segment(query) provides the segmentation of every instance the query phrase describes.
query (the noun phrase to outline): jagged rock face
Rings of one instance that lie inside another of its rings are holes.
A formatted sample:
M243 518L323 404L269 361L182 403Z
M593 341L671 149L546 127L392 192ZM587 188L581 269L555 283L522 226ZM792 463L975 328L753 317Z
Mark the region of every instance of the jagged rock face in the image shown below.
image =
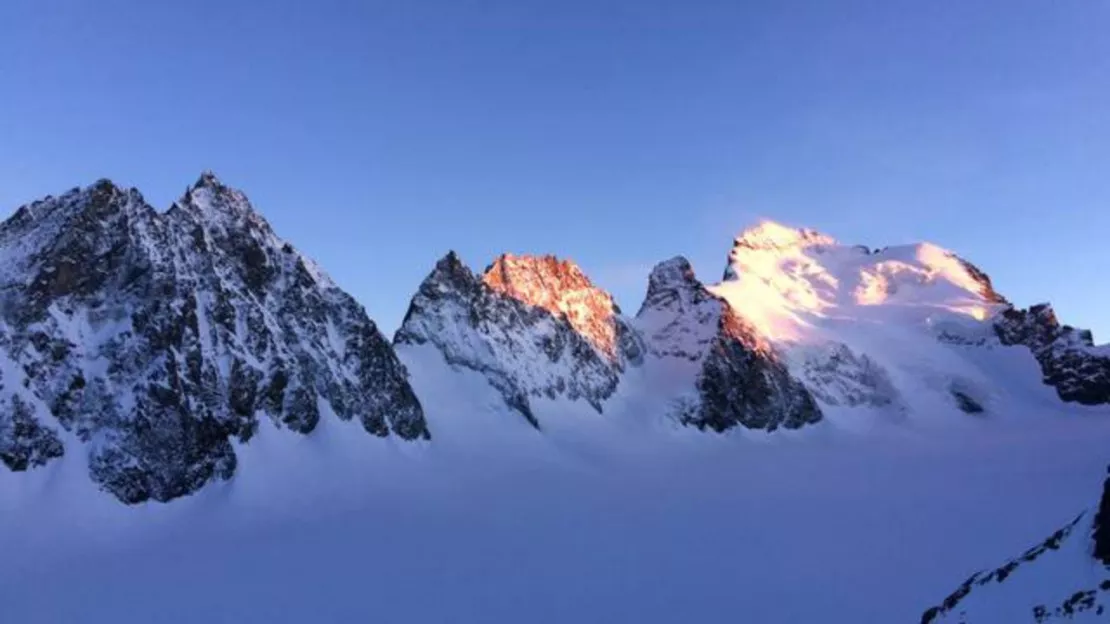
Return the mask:
M530 397L566 398L586 401L600 413L604 401L615 392L625 365L640 363L641 343L619 314L610 297L594 288L575 266L551 258L501 257L481 277L472 273L453 252L442 258L420 287L394 340L395 345L434 344L450 365L477 371L499 390L510 407L519 412L534 426L540 426L531 406Z
M11 471L22 471L32 467L42 466L52 459L60 457L64 454L64 448L55 431L41 423L29 405L18 395L12 395L0 408L0 459Z
M12 259L0 278L5 345L9 357L25 372L27 386L59 424L87 445L92 479L125 502L164 501L193 492L211 480L231 478L237 463L231 439L250 440L262 414L280 426L307 434L318 424L322 408L345 420L357 417L369 433L413 439L428 436L421 407L408 383L406 371L363 309L273 231L243 196L206 173L167 213L157 213L136 191L119 189L107 181L23 207L0 227L0 247Z
M55 428L46 424L45 411L33 396L28 396L22 384L6 378L19 370L0 353L0 459L11 471L22 471L44 465L51 460L64 456L64 448ZM2 373L9 370L8 376Z
M966 271L979 285L979 293L987 302L997 304L1009 304L1008 300L995 290L991 280L989 276L977 266L966 260L956 257Z
M650 352L657 357L669 357L698 361L702 359L717 336L724 302L711 294L696 277L690 264L685 258L676 257L657 265L650 274L647 293L636 318L645 335L645 341Z
M572 328L597 350L621 370L627 361L636 365L642 356L642 346L633 332L621 316L621 312L610 294L594 286L575 263L552 256L518 256L506 254L497 258L482 276L482 281L493 290L527 304L545 309L553 315L565 318Z
M1047 304L1039 304L1024 310L1011 308L1002 313L995 321L995 332L1002 343L1008 345L1023 345L1029 348L1041 366L1044 383L1053 386L1062 400L1089 405L1110 404L1110 348L1094 346L1091 332L1059 324L1052 307Z
M812 395L799 381L792 377L772 346L748 323L723 300L715 296L697 280L689 263L683 258L674 258L655 267L649 279L649 289L644 304L637 316L638 325L645 331L650 351L657 357L678 359L697 363L696 400L682 406L678 417L684 424L720 432L738 426L754 429L796 428L819 421L823 416Z
M694 425L720 431L739 425L747 428L773 430L781 426L792 429L821 421L822 414L813 397L805 387L793 377L771 349L762 342L752 327L735 314L725 313L721 318L718 337L705 360L697 386L703 402L697 410L684 416L685 421Z
M807 387L816 398L827 405L853 407L863 406L874 407L884 407L894 404L898 398L898 394L885 369L865 354L856 353L843 343L831 342L817 346L796 348L800 361L799 372Z

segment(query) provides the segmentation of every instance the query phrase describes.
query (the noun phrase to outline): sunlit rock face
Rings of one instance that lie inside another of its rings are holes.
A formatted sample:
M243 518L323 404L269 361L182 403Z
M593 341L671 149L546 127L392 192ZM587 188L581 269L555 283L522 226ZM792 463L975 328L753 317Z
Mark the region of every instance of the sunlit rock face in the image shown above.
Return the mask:
M576 264L567 260L561 260L552 255L538 256L503 254L486 269L481 280L494 291L532 306L540 307L555 316L564 318L577 333L584 338L602 355L620 369L629 363L639 363L642 348L609 293L593 285Z
M421 407L407 381L407 373L363 308L271 229L243 195L206 173L164 214L154 210L135 189L121 189L107 180L24 206L0 226L0 247L6 260L0 272L0 360L5 361L0 418L0 456L11 469L33 468L65 454L87 455L91 480L124 502L167 501L193 492L212 481L230 479L238 466L232 440L249 442L263 420L296 435L309 434L327 413L344 420L357 419L370 435L415 439L429 436ZM63 450L59 429L75 441Z
M796 428L819 421L823 415L812 396L800 382L792 377L773 346L723 299L710 292L695 276L686 258L677 257L657 265L650 275L647 296L636 318L652 355L664 361L675 360L678 365L664 363L675 375L691 375L694 392L679 404L676 416L684 425L721 432L737 426L752 429Z
M533 398L583 400L601 414L606 400L617 390L623 371L642 362L643 346L638 335L630 327L608 294L593 286L575 264L548 256L500 256L481 276L474 273L452 252L439 261L418 289L393 343L399 347L430 344L440 351L449 365L481 373L502 395L506 403L536 427L542 427L532 407Z

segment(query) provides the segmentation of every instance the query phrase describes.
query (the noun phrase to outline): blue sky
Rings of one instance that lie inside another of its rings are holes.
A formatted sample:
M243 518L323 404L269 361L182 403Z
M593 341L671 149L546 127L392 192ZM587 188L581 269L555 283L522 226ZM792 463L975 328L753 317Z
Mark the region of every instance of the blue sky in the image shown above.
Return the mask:
M0 211L104 177L141 189L154 206L166 207L206 168L246 192L279 232L315 258L391 332L417 285L440 255L453 248L478 269L500 252L552 252L575 259L630 312L637 310L651 264L677 254L688 255L704 280L718 279L733 235L760 217L821 229L844 241L877 246L928 239L955 250L990 272L1000 290L1020 305L1051 299L1064 319L1110 340L1110 40L1110 3L1100 0L579 1L242 1L4 0L0 5Z

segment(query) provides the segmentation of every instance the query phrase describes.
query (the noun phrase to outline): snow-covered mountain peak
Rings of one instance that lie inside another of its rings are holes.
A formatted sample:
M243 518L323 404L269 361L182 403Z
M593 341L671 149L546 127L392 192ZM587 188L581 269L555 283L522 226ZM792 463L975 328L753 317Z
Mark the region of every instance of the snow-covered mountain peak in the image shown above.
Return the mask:
M678 256L659 263L652 269L648 279L648 287L644 302L641 307L641 312L649 308L665 306L675 302L679 305L688 304L693 298L698 297L704 292L703 285L697 278L690 262L684 256Z
M995 292L987 275L952 252L930 243L894 246L872 251L865 247L840 244L835 239L811 230L797 230L767 221L739 235L731 251L723 282L713 290L740 310L767 335L774 339L800 339L814 319L833 318L882 319L924 324L937 317L952 316L986 320L1005 308L1005 299Z
M358 419L367 433L409 439L428 437L422 409L409 384L406 371L363 308L271 229L241 193L205 176L169 212L157 213L135 190L124 190L107 181L28 205L0 225L0 287L0 448L0 459L14 469L25 469L62 454L84 449L91 479L125 502L172 499L195 491L211 480L231 478L237 461L231 439L249 440L264 421L308 435L322 418ZM59 439L55 424L67 433Z
M402 356L416 357L423 346L432 346L450 367L480 373L490 385L499 391L507 406L538 428L541 424L531 405L533 398L583 400L597 411L615 391L625 366L639 364L643 348L638 336L619 313L610 296L595 287L574 264L548 256L500 256L481 275L476 275L452 252L441 258L420 286L393 341Z
M441 290L454 287L471 287L476 279L471 271L462 261L456 252L452 250L437 261L431 274L426 278L425 282L428 286Z
M156 212L148 205L137 190L121 188L109 180L102 179L86 187L73 189L59 196L48 196L21 207L0 225L0 248L3 254L0 264L0 286L24 285L32 276L42 284L70 281L75 273L82 273L96 244L111 245L126 237L127 230L134 226L139 228L157 218Z
M218 188L224 185L223 184L213 171L207 169L202 171L196 182L194 183L193 188Z
M530 305L540 307L557 316L566 318L572 327L608 359L615 362L620 360L618 329L620 310L609 293L595 286L575 263L549 255L542 256L502 254L488 267L482 277L483 282L493 290Z
M202 219L211 223L250 222L269 231L269 224L255 211L244 193L224 184L210 171L204 171L195 182L175 204L175 208L179 207L198 216Z
M755 225L744 230L735 240L735 246L753 249L762 249L767 250L826 245L836 245L837 241L829 236L808 228L796 228L769 220L763 220Z

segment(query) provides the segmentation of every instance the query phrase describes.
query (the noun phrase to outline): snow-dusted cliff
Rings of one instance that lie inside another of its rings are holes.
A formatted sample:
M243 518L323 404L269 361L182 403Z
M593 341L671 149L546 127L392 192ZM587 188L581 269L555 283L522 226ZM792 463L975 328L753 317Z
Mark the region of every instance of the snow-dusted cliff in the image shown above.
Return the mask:
M263 426L310 435L322 419L357 420L366 433L409 440L434 437L437 414L452 412L454 420L503 411L523 417L494 419L498 428L527 422L540 431L574 416L722 433L735 428L764 432L833 423L912 420L940 424L975 418L1026 418L1039 407L1053 413L1070 401L1099 409L1110 400L1110 355L1087 332L1060 325L1048 306L1017 310L995 290L985 272L949 251L928 243L875 249L843 244L819 232L764 221L736 236L722 281L705 285L681 256L661 263L646 277L646 295L635 317L629 317L571 261L548 255L499 255L482 273L471 272L453 252L441 259L419 287L391 346L361 307L270 227L243 195L206 173L165 213L151 208L138 192L105 181L24 206L0 226L0 457L10 470L40 469L61 458L86 460L92 481L125 502L174 499L235 474L237 450ZM454 378L472 390L446 392L441 381Z
M150 207L136 190L121 189L107 180L24 206L0 226L0 369L4 408L0 413L0 457L13 471L39 466L64 455L86 456L91 480L123 501L169 500L192 492L214 479L231 479L238 464L232 441L249 441L259 426L279 426L296 435L311 433L321 418L357 419L368 434L413 439L429 436L421 407L387 341L359 305L273 231L242 194L206 173L164 214Z

